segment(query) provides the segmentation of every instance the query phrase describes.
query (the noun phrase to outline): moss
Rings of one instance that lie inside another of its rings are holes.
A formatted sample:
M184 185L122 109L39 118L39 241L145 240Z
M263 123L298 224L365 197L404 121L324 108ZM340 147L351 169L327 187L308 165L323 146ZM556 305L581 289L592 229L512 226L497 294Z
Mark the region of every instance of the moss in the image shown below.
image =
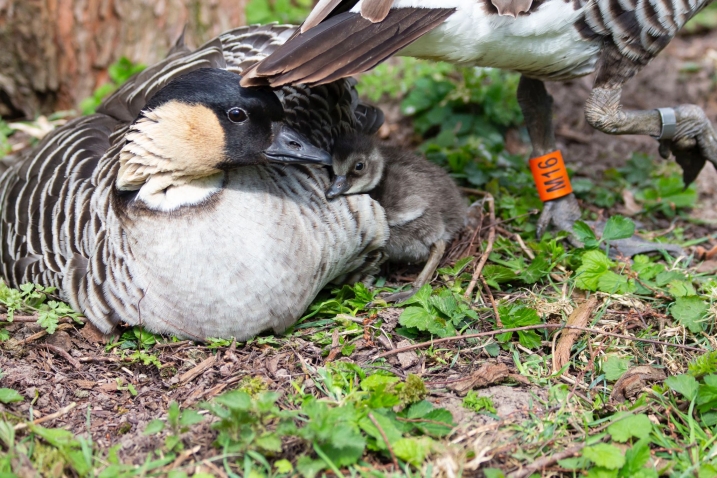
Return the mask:
M119 435L123 435L129 432L132 428L132 424L128 422L122 422L117 429L117 434Z
M405 382L398 392L399 398L404 406L423 400L427 396L428 391L423 380L417 375L413 374L409 374Z
M261 393L268 390L268 386L264 379L260 376L253 377L247 376L241 380L238 390L242 391L254 398Z

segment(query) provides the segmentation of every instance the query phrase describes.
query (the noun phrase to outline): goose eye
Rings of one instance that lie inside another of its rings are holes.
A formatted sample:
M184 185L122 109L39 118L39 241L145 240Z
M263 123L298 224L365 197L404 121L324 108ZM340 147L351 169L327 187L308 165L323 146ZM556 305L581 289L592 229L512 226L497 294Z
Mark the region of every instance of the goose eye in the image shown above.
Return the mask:
M246 111L237 107L235 107L230 109L227 113L228 118L235 123L243 123L248 119L248 115Z
M355 166L355 170L360 171L364 169L364 163L362 162L358 162Z

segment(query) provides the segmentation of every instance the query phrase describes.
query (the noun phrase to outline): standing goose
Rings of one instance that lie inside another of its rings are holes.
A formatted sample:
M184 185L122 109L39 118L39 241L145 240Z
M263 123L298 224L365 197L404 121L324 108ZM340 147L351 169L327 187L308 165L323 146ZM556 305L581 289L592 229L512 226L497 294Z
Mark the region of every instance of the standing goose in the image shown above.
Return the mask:
M14 286L30 281L58 288L62 297L105 333L121 322L144 325L150 330L198 340L214 337L245 339L269 328L280 332L296 320L323 286L330 281L371 272L388 234L383 209L366 195L328 203L322 192L330 185L325 168L297 165L303 163L330 163L330 155L318 147L329 148L337 135L353 131L371 132L381 123L381 112L358 103L352 82L344 80L316 88L299 87L282 89L280 99L268 89L247 89L239 86L241 70L269 53L294 31L277 25L236 29L192 52L180 45L165 60L141 73L111 96L94 115L79 118L52 133L0 178L0 261L5 279Z
M683 170L686 185L694 180L707 160L717 164L717 135L703 111L693 104L645 111L623 111L621 104L622 86L663 49L688 20L713 0L320 0L297 34L267 58L245 73L242 83L278 86L295 83L320 84L368 70L394 54L471 65L502 68L522 73L518 95L533 147L531 165L541 197L546 203L537 228L540 237L550 223L563 230L570 230L581 214L555 143L551 100L543 81L568 80L597 71L594 87L585 107L587 122L604 133L650 135L660 140L660 154L667 159L672 151Z

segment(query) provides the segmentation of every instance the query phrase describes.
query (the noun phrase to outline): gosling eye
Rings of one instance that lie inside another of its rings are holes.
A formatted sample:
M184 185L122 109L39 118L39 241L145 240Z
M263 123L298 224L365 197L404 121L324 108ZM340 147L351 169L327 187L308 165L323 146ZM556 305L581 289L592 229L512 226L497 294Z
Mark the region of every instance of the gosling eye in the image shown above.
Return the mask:
M248 113L243 109L236 107L234 107L227 111L227 115L230 121L234 123L244 123L248 118Z
M364 169L364 163L362 162L358 162L357 164L356 162L355 169L356 171L360 171Z

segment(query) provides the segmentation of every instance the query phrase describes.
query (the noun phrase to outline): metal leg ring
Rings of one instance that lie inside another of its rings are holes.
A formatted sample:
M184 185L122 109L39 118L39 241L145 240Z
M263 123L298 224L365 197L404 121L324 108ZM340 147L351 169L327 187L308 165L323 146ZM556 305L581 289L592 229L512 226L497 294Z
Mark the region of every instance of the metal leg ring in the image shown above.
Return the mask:
M660 135L656 138L659 140L672 140L675 136L677 127L676 114L674 108L658 108L657 111L659 112L661 119L661 130Z

